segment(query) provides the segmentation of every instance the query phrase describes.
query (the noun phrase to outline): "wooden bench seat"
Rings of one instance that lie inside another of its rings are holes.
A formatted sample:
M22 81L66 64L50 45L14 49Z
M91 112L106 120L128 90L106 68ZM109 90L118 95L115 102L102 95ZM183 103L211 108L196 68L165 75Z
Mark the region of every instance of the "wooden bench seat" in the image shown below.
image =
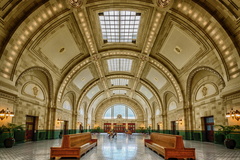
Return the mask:
M75 157L79 159L85 153L94 147L97 146L97 139L92 139L91 134L92 133L80 133L78 134L64 135L61 147L51 147L50 155L50 159L54 159L56 157Z
M166 160L170 158L176 158L180 159L187 158L195 159L195 148L185 148L183 142L182 136L177 135L173 135L157 133L151 133L150 138L151 139L145 139L145 146L157 152L157 153L163 155Z

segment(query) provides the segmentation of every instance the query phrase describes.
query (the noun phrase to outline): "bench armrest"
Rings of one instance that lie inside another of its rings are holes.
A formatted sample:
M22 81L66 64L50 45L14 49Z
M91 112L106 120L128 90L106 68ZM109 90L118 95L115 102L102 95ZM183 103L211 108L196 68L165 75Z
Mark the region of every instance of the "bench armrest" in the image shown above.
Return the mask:
M149 139L144 139L144 143L151 143L149 144L153 143L153 141Z

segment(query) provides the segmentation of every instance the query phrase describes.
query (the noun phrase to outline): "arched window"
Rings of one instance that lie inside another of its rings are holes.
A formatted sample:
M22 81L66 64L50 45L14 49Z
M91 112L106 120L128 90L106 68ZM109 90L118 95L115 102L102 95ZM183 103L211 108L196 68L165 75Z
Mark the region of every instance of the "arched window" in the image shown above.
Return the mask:
M63 106L64 109L71 110L72 108L72 107L69 101L65 100L67 101L64 101Z
M105 113L103 118L106 119L115 119L119 116L117 115L122 115L120 116L124 119L136 119L135 113L133 111L130 107L124 105L118 104L117 104L113 106L108 109L107 110Z

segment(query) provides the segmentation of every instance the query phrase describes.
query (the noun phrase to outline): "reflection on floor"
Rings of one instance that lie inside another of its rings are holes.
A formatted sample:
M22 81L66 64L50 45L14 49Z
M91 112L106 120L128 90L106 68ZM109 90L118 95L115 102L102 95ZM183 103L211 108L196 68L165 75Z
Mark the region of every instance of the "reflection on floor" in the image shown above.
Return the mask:
M141 134L133 134L131 136L119 133L117 137L113 138L108 138L107 134L101 133L103 134L94 134L92 138L98 138L98 146L91 150L81 157L81 160L163 160L165 159L154 152L144 146L144 139L149 137ZM0 160L49 160L50 148L52 146L61 146L61 139L56 140L48 140L24 143L15 145L13 148L0 148ZM186 147L196 148L196 160L240 160L240 149L236 149L232 150L231 149L227 149L222 145L204 142L194 141L184 141Z

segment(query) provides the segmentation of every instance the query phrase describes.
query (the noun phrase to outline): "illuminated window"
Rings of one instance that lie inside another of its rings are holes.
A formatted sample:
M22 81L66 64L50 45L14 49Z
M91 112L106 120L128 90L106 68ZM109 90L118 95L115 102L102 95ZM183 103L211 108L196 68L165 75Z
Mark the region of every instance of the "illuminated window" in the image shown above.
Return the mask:
M111 107L106 111L104 115L104 119L116 119L119 114L121 115L123 119L136 119L135 113L133 111L130 107L124 105L118 104L116 105L115 105Z
M117 58L113 58L115 59L111 59L107 60L108 66L108 68L110 72L115 71L123 71L130 72L131 70L132 65L132 61L131 59Z
M136 40L140 21L141 17L141 13L137 13L132 11L105 11L107 12L102 12L97 15L99 15L100 25L101 25L102 35L104 43L124 42L127 43L136 43Z

